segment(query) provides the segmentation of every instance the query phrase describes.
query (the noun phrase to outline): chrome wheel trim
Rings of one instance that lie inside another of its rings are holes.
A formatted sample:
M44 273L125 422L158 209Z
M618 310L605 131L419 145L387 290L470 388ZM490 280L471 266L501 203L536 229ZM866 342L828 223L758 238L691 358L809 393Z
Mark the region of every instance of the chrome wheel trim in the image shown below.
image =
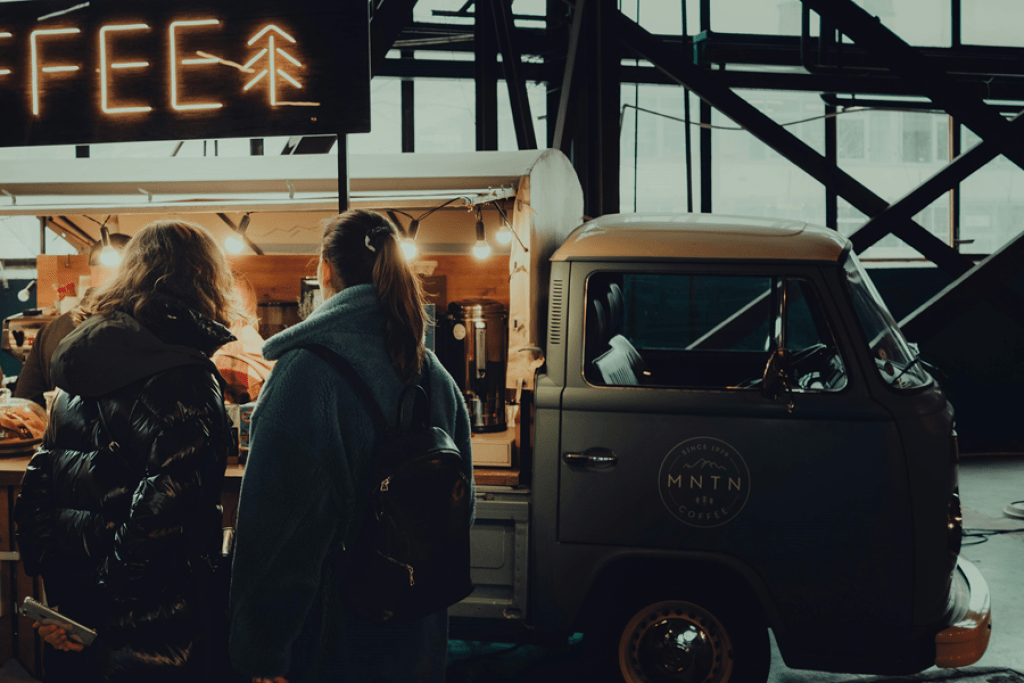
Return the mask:
M651 604L638 611L624 628L619 640L619 661L621 673L627 683L661 683L668 681L683 683L726 683L731 679L733 667L733 647L730 637L716 617L710 612L696 604L683 601L664 601ZM685 641L677 650L659 651L658 642L680 637Z

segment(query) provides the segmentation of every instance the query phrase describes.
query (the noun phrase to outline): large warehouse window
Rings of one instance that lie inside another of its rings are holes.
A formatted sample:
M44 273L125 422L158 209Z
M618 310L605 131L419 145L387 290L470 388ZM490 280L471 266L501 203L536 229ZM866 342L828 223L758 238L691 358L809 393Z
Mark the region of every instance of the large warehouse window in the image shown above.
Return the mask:
M622 210L687 212L685 145L686 125L683 120L684 108L684 89L675 86L641 85L638 89L631 85L623 85L621 92L623 111L620 139L620 203ZM691 120L691 153L695 210L699 210L700 193L699 128L692 124L697 122L699 101L696 95L690 95Z
M718 127L712 133L712 175L713 210L718 213L803 220L817 224L825 224L825 197L823 185L745 130L735 130L735 123L715 110L711 122ZM777 123L784 124L789 132L820 153L824 153L824 104L816 93L769 91L739 91L739 94Z

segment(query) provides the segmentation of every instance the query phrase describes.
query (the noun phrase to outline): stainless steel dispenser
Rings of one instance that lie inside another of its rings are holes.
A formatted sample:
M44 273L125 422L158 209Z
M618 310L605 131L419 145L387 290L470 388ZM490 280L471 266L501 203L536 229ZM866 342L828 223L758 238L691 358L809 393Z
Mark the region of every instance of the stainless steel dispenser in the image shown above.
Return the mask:
M484 299L472 299L453 302L448 305L449 314L445 327L445 364L463 391L470 416L472 432L496 432L506 430L505 403L508 336L508 315L505 306L500 302Z

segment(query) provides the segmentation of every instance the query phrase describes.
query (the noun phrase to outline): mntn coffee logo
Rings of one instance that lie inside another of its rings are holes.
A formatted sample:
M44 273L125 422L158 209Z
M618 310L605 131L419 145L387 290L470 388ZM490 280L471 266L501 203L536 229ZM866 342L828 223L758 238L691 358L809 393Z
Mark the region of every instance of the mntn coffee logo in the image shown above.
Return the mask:
M666 455L660 468L658 486L663 503L674 517L690 526L705 528L716 527L730 522L741 512L747 501L750 489L750 473L740 453L730 444L712 437L695 437L679 443Z

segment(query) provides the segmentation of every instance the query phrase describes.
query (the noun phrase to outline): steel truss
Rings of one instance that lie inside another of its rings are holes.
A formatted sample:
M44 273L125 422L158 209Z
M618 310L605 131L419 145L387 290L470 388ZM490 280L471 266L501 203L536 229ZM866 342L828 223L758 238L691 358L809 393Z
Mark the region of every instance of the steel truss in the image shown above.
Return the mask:
M547 28L515 27L510 0L469 0L457 15L475 17L475 25L437 25L407 22L398 35L393 28L398 16L410 16L414 0L379 0L374 22L383 9L392 13L385 26L373 32L374 74L405 77L476 78L478 149L497 148L497 81L502 75L509 90L519 147L536 147L525 81L542 80L549 82L548 143L570 154L584 187L588 216L618 211L620 88L622 82L683 84L702 98L702 121L713 106L825 186L827 224L836 227L836 197L841 197L870 218L851 238L860 253L891 232L956 279L952 284L904 321L917 339L928 338L982 296L1013 319L1024 322L1024 298L1002 286L1014 272L1024 249L1022 236L977 264L917 224L912 217L1001 153L1024 169L1024 122L1009 121L1000 113L1008 108L985 104L986 99L1024 101L1024 49L960 45L958 16L953 16L953 48L918 48L909 45L851 0L803 0L803 30L800 36L720 34L705 30L693 37L653 35L615 9L614 0L548 0ZM834 120L827 124L826 155L819 154L734 92L735 87L821 92L826 107L871 103L883 107L877 96L927 97L930 102L898 105L944 111L979 135L981 141L899 200L889 203L839 168L836 157ZM410 59L412 51L474 51L477 63L432 59ZM375 38L380 34L404 51L402 59L377 59L384 44ZM710 210L710 177L703 177L701 210ZM811 10L821 17L819 36L811 37L808 29ZM634 54L648 62L642 66L623 65L621 59ZM763 66L803 68L790 73L756 71ZM500 49L503 67L500 76L496 57ZM708 163L702 163L702 176L710 176ZM524 62L523 55L539 56L543 59ZM839 41L839 34L853 39L852 44ZM702 20L710 8L702 4Z

